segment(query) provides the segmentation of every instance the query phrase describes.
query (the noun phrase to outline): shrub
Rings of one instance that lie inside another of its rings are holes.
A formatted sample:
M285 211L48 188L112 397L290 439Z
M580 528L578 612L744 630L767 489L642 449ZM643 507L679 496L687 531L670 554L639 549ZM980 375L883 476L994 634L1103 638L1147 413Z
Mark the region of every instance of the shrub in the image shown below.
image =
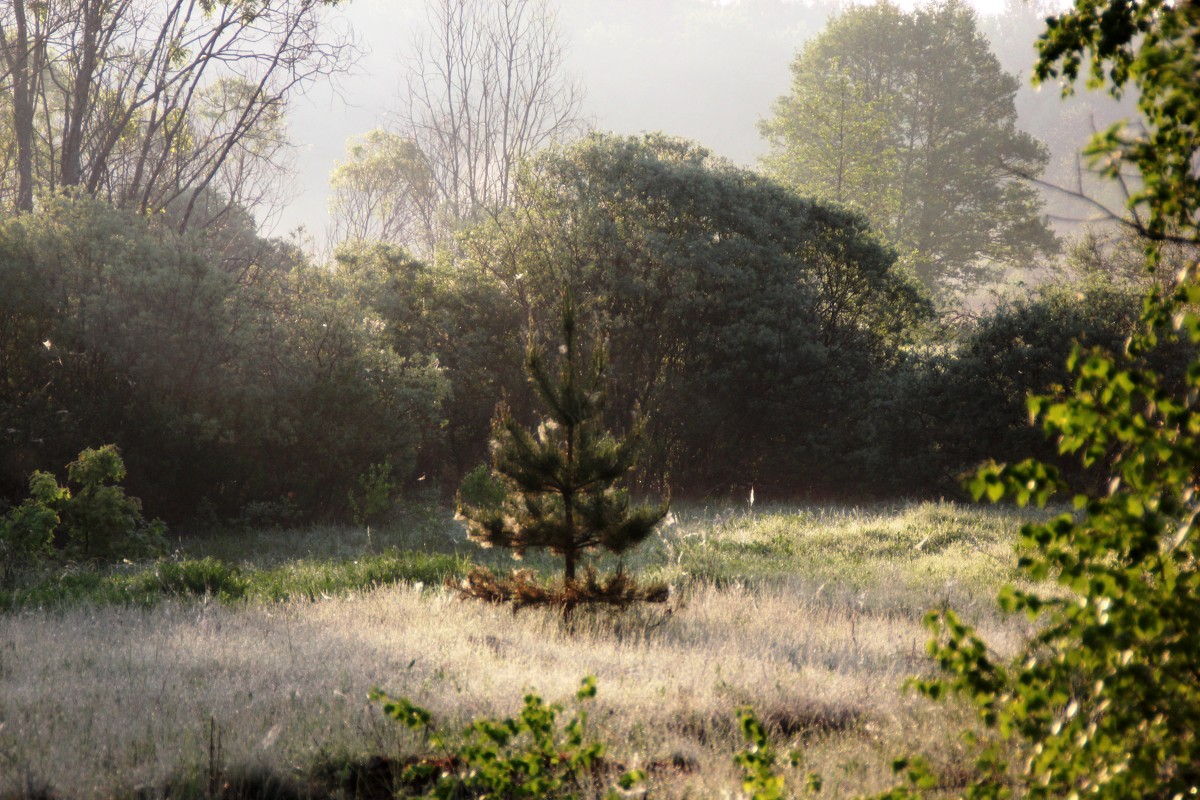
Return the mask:
M293 496L285 495L275 500L257 500L245 503L238 518L238 524L247 530L264 529L280 530L298 524L304 515Z
M975 764L979 774L971 788L973 797L1006 797L1015 783L1030 797L1053 798L1080 792L1103 798L1169 798L1193 795L1200 787L1200 740L1193 725L1200 716L1200 687L1195 666L1200 662L1200 550L1195 493L1200 413L1194 401L1165 390L1157 375L1132 359L1077 348L1069 363L1077 378L1073 394L1058 398L1034 398L1029 405L1065 453L1079 454L1086 465L1108 464L1112 480L1104 493L1075 496L1076 514L1061 514L1045 524L1026 524L1021 531L1019 565L1033 584L1053 579L1062 589L1054 593L1005 588L998 599L1007 612L1023 612L1037 624L1037 632L1011 663L995 657L983 640L950 610L930 614L928 623L937 636L929 648L948 677L915 683L921 691L934 700L954 691L972 701L985 724L1016 745L1020 764L1012 770L998 742L983 747ZM1042 504L1065 485L1056 469L1031 459L1014 465L985 467L970 483L974 496ZM1185 394L1193 399L1200 390L1200 361L1193 361ZM1187 285L1178 290L1191 304L1200 299L1200 285ZM1200 341L1200 325L1194 312L1181 312L1192 321L1192 342Z
M1022 299L1005 301L960 331L956 342L946 350L913 359L896 375L893 389L878 400L871 414L879 427L877 441L880 482L897 492L958 492L962 475L989 458L1003 461L1033 455L1055 464L1079 486L1091 477L1056 454L1054 447L1030 424L1026 400L1029 394L1046 392L1071 381L1064 359L1075 342L1117 350L1136 328L1140 299L1130 289L1099 281L1082 284L1046 287ZM1160 362L1177 355L1163 353ZM893 468L898 462L906 465L902 471Z
M502 720L480 718L472 721L459 738L438 732L428 711L404 698L393 698L377 688L369 697L381 705L384 714L420 735L438 754L411 760L398 777L405 797L419 792L421 797L442 800L467 797L502 798L556 798L599 797L602 786L614 775L605 799L616 800L646 781L647 775L643 769L628 769L606 761L607 745L586 735L587 712L580 706L570 720L561 726L556 722L563 709L559 704L547 704L535 693L526 694L519 716ZM742 796L756 800L781 800L788 797L817 795L823 781L817 773L808 773L799 795L789 793L776 754L760 721L750 708L738 709L738 724L747 745L732 758L741 773ZM596 679L587 676L575 696L579 705L596 697ZM795 750L788 755L788 764L794 769L802 765L802 755Z
M357 478L358 492L352 489L348 493L348 501L355 524L361 527L366 526L383 518L392 508L396 486L392 476L393 468L389 460L379 464L373 464Z
M439 758L418 760L407 767L401 777L403 785L424 788L422 797L448 800L465 797L508 798L574 798L599 795L599 788L605 781L605 744L586 736L587 711L579 707L570 720L560 726L558 717L564 709L558 704L546 704L538 694L528 693L518 716L501 720L482 718L474 720L457 740L438 732L428 711L403 698L393 699L378 689L370 697L381 704L384 714L418 733L439 753ZM595 678L585 678L575 696L578 704L594 698L596 691ZM615 784L626 790L645 779L644 773L637 770L622 773ZM607 796L618 797L614 791Z
M91 442L115 442L137 470L127 485L158 513L180 520L205 504L223 518L234 518L251 502L271 502L292 492L301 515L347 513L346 495L368 465L391 462L400 481L413 470L418 449L438 434L445 384L440 366L393 333L394 324L363 308L362 292L382 290L368 273L342 274L311 264L296 248L251 236L233 252L218 253L198 232L183 234L91 198L63 196L48 197L37 212L0 219L0 361L4 387L0 402L0 494L16 501L31 470L42 463L62 463Z
M55 532L60 524L57 508L68 495L67 491L58 485L53 476L36 470L29 478L29 498L8 512L0 521L0 584L8 586L19 575L52 553Z
M780 800L794 796L787 791L786 780L777 767L777 755L771 746L765 730L752 709L745 707L738 710L738 724L748 746L734 756L734 762L742 772L742 789L745 796L754 800ZM822 778L816 773L809 773L806 778L804 796L819 793L822 785ZM800 751L792 751L788 756L789 765L796 769L802 762Z
M124 489L117 485L126 476L125 466L116 446L106 445L96 449L86 448L67 468L69 482L76 486L75 493L59 484L53 475L36 470L29 479L29 497L6 515L0 525L0 548L5 554L5 577L10 580L14 570L50 554L54 545L68 556L92 560L109 560L157 554L163 549L165 526L159 521L148 522L142 517L140 500L126 495Z
M160 521L148 522L142 517L140 499L127 496L123 488L118 485L126 476L125 465L115 445L106 445L96 449L86 448L67 468L68 480L77 486L74 495L66 494L60 505L66 552L87 559L110 560L156 554L162 550L165 527Z
M496 509L501 507L507 494L503 483L493 475L491 468L486 464L480 464L465 476L459 488L458 494L459 502L465 505L483 509Z

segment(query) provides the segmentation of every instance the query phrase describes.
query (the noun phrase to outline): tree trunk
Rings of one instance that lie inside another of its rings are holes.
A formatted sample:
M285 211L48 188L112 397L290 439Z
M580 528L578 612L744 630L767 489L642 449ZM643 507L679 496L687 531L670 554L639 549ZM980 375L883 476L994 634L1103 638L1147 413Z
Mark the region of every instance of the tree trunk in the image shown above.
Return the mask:
M18 185L15 203L15 211L31 211L33 207L33 155L34 107L33 72L29 66L33 47L29 34L24 0L16 0L13 6L15 21L15 31L12 39L0 28L0 53L11 76L14 136L16 140Z
M34 110L31 97L26 86L19 77L14 83L13 100L14 131L17 147L17 160L18 186L15 205L17 211L33 211L33 132Z
M73 81L71 95L67 109L60 160L60 183L63 187L80 185L82 178L82 154L84 121L90 112L89 97L97 63L98 47L103 11L103 2L86 3L83 9L83 38L77 54L78 69Z

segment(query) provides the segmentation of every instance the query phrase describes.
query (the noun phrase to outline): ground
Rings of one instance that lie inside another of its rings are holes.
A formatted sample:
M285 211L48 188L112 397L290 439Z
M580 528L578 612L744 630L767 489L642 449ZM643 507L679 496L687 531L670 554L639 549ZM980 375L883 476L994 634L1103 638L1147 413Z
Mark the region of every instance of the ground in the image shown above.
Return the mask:
M927 750L953 774L959 751L956 732L968 721L960 708L932 705L902 690L906 676L928 672L923 612L948 603L982 629L988 641L1010 648L1029 632L1023 620L1004 619L994 607L995 589L1016 578L1013 545L1021 519L1017 512L928 503L857 508L805 506L681 508L625 565L637 573L673 585L670 604L620 615L580 614L567 624L553 611L510 610L461 600L435 580L340 586L268 593L246 592L240 600L198 596L120 603L80 598L0 612L0 797L49 788L64 799L157 795L170 785L204 797L210 778L254 772L307 786L365 764L398 764L423 746L367 699L376 686L426 707L450 731L478 715L512 715L529 689L568 706L582 677L596 675L600 692L591 704L590 731L608 743L612 762L649 768L653 796L721 796L739 787L731 756L742 744L734 722L738 706L754 706L783 751L796 747L825 779L824 797L845 797L891 785L890 759L916 749ZM503 552L476 550L448 517L433 512L372 532L332 529L223 534L186 540L182 557L212 556L241 566L242 575L308 575L332 562L350 571L396 549L435 557L457 553L499 569L512 565ZM522 564L553 574L552 558L535 556Z

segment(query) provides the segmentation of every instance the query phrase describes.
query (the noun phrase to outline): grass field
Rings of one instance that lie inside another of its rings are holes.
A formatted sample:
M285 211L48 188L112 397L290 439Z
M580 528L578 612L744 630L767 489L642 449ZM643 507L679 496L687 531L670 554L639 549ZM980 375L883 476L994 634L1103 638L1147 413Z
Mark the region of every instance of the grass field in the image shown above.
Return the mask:
M1024 621L1000 618L992 599L999 584L1015 579L1012 545L1021 519L1014 512L939 504L854 508L804 506L745 509L687 507L625 563L639 574L674 586L669 611L656 607L620 615L580 614L568 626L555 612L507 610L459 600L441 586L441 577L461 575L471 561L505 569L512 563L503 553L477 550L448 517L430 510L374 532L333 529L219 534L185 541L179 559L201 560L233 590L178 589L169 565L129 566L111 576L67 576L78 588L58 592L63 576L8 598L0 618L0 797L52 790L60 798L207 796L219 780L258 775L257 783L328 792L333 774L348 774L378 756L398 760L421 746L366 699L374 686L420 703L449 729L477 716L514 714L525 691L535 688L548 700L568 700L585 674L599 679L590 724L620 765L650 767L651 796L722 797L738 788L730 756L741 744L732 720L739 705L753 705L785 750L795 746L825 779L824 797L844 797L889 786L891 757L918 748L958 770L960 711L919 700L900 691L905 676L929 672L921 617L928 608L950 603L1003 648L1028 634ZM552 574L555 560L536 555L521 564Z

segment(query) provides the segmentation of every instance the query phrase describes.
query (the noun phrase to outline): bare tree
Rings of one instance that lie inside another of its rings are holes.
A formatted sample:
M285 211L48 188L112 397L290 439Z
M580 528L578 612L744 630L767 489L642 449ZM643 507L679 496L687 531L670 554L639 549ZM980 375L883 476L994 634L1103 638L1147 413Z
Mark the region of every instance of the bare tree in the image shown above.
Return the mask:
M12 131L11 158L16 164L15 180L6 174L3 189L16 210L32 210L37 194L72 186L143 211L170 211L180 227L215 221L236 205L252 204L263 197L284 147L282 116L287 97L320 77L344 68L352 52L347 40L327 37L321 10L334 0L10 0L0 6L0 109Z
M400 114L402 134L414 142L426 159L429 176L437 199L440 218L432 221L435 238L446 227L509 203L519 162L542 147L577 136L588 127L580 115L583 92L580 84L565 72L563 46L554 13L545 0L431 0L428 8L429 30L416 41L411 59L406 104Z

